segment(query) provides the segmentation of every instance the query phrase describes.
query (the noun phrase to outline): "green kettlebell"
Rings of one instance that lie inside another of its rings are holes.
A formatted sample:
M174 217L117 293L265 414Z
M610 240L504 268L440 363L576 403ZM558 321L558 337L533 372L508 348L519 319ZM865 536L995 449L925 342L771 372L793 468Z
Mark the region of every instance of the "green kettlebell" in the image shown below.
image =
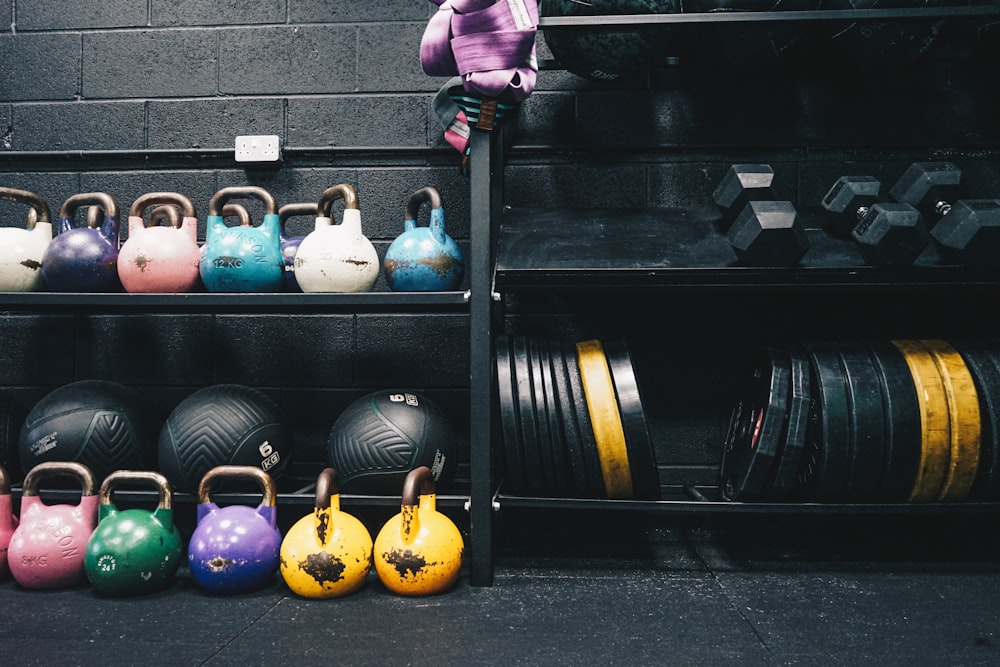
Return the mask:
M173 583L183 555L181 537L173 521L172 492L167 478L160 473L149 471L117 470L108 475L101 486L98 510L98 524L87 544L84 560L84 567L88 580L98 592L111 596L132 596L161 590ZM117 486L130 481L155 484L159 492L158 506L153 511L137 508L119 510L112 501L112 493Z

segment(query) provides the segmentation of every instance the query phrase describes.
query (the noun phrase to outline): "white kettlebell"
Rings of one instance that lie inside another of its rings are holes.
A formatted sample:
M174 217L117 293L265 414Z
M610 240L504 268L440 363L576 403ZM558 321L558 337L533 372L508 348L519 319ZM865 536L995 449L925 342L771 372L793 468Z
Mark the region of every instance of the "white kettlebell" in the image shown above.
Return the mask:
M41 291L46 288L42 275L42 260L46 250L53 237L50 209L45 201L35 193L8 187L0 187L0 199L26 204L29 208L26 226L0 228L0 291L15 292Z

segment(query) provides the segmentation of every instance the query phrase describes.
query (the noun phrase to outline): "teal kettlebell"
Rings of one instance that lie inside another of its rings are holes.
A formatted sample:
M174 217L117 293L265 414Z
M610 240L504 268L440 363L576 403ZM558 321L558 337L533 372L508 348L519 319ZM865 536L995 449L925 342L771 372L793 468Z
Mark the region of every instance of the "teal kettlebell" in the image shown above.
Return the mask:
M280 247L280 228L278 210L274 197L263 188L256 186L231 186L218 191L210 201L206 221L206 241L202 249L198 270L208 292L280 292L284 274L284 262ZM226 226L223 213L226 202L234 198L253 198L263 203L265 211L261 224L257 226L250 225Z
M463 253L453 238L446 233L444 210L438 190L428 186L414 192L406 207L403 231L387 249L383 263L385 277L391 290L404 292L421 291L451 291L457 289L463 280L465 265ZM431 206L429 226L418 228L417 219L420 206L427 201Z

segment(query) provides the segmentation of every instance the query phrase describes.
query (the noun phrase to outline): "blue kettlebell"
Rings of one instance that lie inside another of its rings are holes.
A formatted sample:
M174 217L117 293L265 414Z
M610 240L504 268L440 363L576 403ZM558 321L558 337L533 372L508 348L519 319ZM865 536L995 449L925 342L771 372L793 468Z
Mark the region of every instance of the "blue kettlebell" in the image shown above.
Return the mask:
M119 251L119 208L117 203L110 195L100 192L75 194L64 201L59 211L57 223L58 233L47 246L42 261L42 277L49 291L56 292L123 292L117 267ZM91 206L86 227L75 227L76 210L84 206ZM103 218L94 213L101 208L104 213Z
M414 192L406 206L404 230L387 249L383 264L386 279L391 291L449 291L457 289L464 277L465 264L463 254L457 243L446 233L444 211L439 193L435 188L428 186ZM423 202L431 203L429 227L417 227L417 215Z
M307 202L284 204L279 210L280 233L281 237L280 244L284 262L284 279L282 287L282 292L303 292L295 276L294 267L295 258L298 249L305 235L289 235L286 228L288 219L297 216L309 216L312 224L319 213L317 203Z
M231 186L218 191L210 201L206 221L206 241L202 249L198 271L208 292L276 292L280 290L284 272L284 263L280 248L279 218L274 197L263 188L256 186ZM222 213L226 203L231 198L250 198L259 200L264 205L265 213L260 226L227 226Z

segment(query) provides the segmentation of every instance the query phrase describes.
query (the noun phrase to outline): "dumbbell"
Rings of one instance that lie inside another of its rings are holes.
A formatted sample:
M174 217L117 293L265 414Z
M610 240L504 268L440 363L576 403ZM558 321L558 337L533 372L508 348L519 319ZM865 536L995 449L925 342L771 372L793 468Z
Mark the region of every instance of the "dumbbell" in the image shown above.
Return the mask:
M796 266L809 249L810 244L803 225L791 201L775 201L772 189L774 170L767 164L732 164L715 190L712 199L721 212L717 227L726 235L741 264L755 266Z
M881 182L873 176L840 176L822 199L821 205L828 217L826 228L833 236L853 239L866 264L876 266L905 266L913 263L930 242L930 237L925 221L917 208L905 203L882 201Z
M976 265L1000 264L1000 199L962 199L961 170L949 161L934 162L919 162L911 164L890 191L890 196L897 201L913 205L923 215L940 258L945 263Z

